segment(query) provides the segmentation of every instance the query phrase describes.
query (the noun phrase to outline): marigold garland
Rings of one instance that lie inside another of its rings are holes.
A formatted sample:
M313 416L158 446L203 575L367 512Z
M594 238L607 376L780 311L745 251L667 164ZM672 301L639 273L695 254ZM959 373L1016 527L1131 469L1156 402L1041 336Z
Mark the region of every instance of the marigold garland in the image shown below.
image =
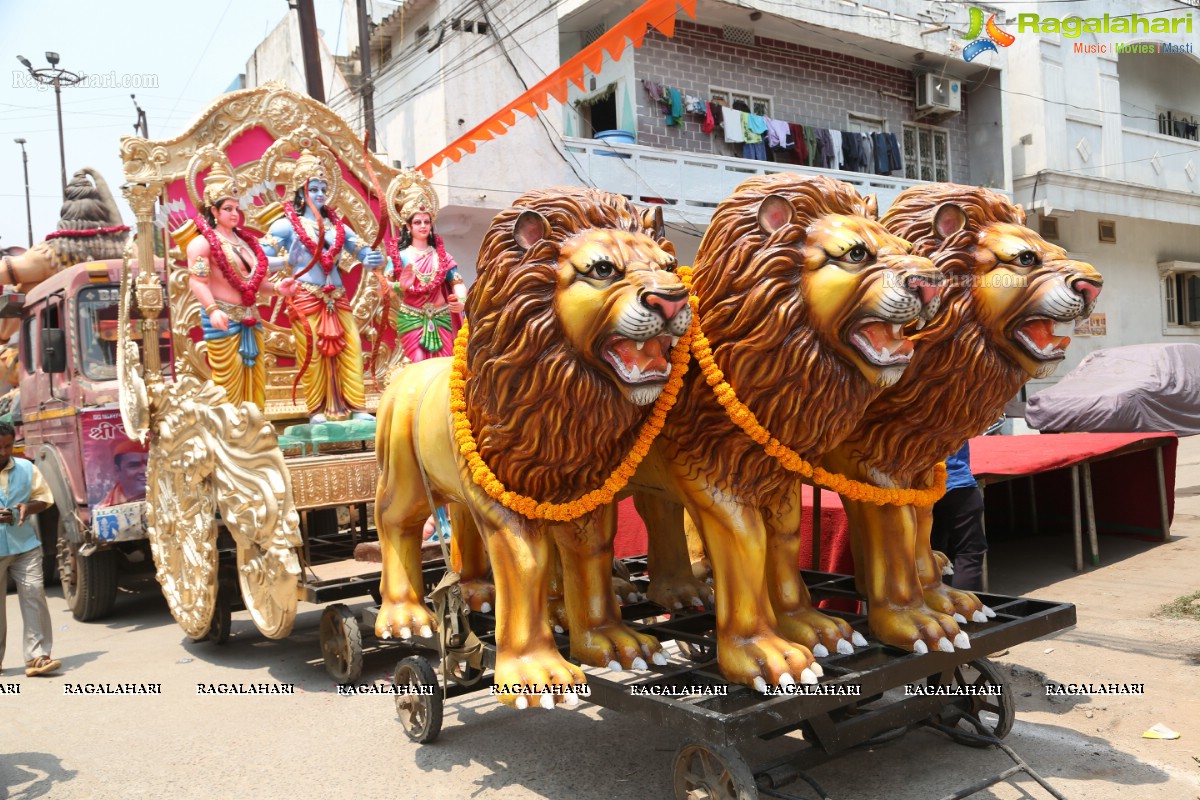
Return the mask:
M774 437L759 422L751 410L739 400L715 361L710 343L700 327L699 315L693 298L694 314L690 333L692 351L706 381L731 420L786 469L811 480L814 484L835 491L846 499L879 505L916 506L932 505L946 493L946 470L944 462L935 467L934 485L928 489L887 489L846 477L812 465ZM677 272L687 288L691 291L693 271L691 267L680 267Z
M570 521L612 502L616 494L624 488L649 450L650 446L661 431L668 413L675 403L688 368L689 355L694 326L683 336L671 350L671 372L666 385L657 399L650 415L643 423L632 449L599 488L588 492L576 499L565 503L541 502L507 489L481 457L466 412L465 392L467 375L466 356L468 336L468 323L464 322L455 340L450 378L450 403L455 437L460 452L465 456L473 481L504 506L528 518L536 520ZM695 298L691 299L695 312ZM696 318L693 312L693 326Z
M309 235L291 201L287 201L283 205L284 212L301 244L312 254L319 254L319 260L325 272L329 272L340 255L346 238L346 227L344 221L330 208L325 209L330 220L335 225L335 239L331 247L324 249L325 242L321 242L319 248L317 242Z

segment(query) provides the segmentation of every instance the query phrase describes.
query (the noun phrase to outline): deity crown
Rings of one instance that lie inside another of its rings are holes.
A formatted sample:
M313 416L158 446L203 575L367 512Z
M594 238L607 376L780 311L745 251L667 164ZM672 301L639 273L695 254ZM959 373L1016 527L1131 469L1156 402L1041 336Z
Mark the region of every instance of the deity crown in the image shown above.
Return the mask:
M218 159L212 166L205 180L203 199L204 205L209 208L214 208L223 200L231 198L240 200L240 190L237 180L231 173L227 165Z
M439 207L436 193L432 185L424 175L414 170L400 173L393 181L386 192L389 213L393 215L393 221L399 226L406 226L408 222L416 213L428 213L432 221L436 219Z
M307 187L308 183L314 180L329 182L329 176L324 164L311 150L304 149L297 161L293 172L291 190L295 192Z

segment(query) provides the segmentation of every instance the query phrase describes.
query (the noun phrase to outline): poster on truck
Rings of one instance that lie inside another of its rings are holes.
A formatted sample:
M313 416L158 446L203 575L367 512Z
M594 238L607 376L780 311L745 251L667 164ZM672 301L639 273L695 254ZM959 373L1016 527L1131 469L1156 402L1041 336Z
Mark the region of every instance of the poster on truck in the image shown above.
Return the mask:
M148 447L130 439L125 435L118 408L83 411L81 423L85 477L93 530L98 539L110 541L143 536L144 528L144 502L146 494L146 470Z

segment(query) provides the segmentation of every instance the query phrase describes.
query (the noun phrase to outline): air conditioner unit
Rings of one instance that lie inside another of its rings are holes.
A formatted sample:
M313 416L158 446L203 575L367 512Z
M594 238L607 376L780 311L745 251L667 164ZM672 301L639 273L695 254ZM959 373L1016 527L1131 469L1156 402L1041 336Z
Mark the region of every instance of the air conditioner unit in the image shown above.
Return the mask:
M962 90L960 80L932 73L916 74L916 110L931 112L957 112L961 111Z

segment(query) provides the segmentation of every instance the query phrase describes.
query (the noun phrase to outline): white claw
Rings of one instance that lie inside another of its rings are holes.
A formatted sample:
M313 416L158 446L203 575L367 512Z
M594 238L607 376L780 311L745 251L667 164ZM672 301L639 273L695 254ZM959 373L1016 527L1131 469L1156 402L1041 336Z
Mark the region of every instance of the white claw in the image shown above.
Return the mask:
M491 604L485 601L481 604L480 608L480 612L485 614L491 612L492 608Z
M644 670L648 669L646 661L640 657L636 657L632 663L631 668L637 670Z
M839 639L836 646L836 649L839 654L846 655L851 654L855 651L853 645L845 639Z
M826 647L822 643L817 643L812 649L813 656L819 658L827 657L829 653Z
M692 607L698 609L703 610L705 607L704 602L699 598L692 598Z
M619 662L613 660L608 663L608 669L614 671L621 671L622 668Z
M954 652L955 648L949 639L944 637L939 639L937 645L939 650L950 653Z
M958 623L962 624L966 623L966 618L956 611L953 615L953 619Z
M420 632L421 637L426 638L430 638L434 635L429 625L423 625Z
M852 631L851 642L855 647L866 647L868 643L866 639L857 631Z
M952 576L954 573L954 568L950 563L946 563L942 568L942 576Z
M801 672L800 681L803 684L814 685L818 683L818 677L811 669L806 668Z
M626 600L629 603L634 603L638 602L638 596L636 592L632 592L627 595Z
M528 708L528 701L524 695L518 697L515 703L516 708L520 710L524 710Z
M545 709L554 709L555 703L553 695L549 693L546 693L541 695L539 702L540 706Z
M972 612L972 622L979 623L987 622L988 617L982 612L977 610Z
M820 664L814 661L811 664L809 668L818 678L823 677L824 673L823 668Z
M915 653L923 655L928 653L928 648L923 640L917 640L913 646L913 650Z
M653 664L660 666L664 666L668 664L668 661L665 655L661 651L657 651L650 657Z
M766 694L767 690L767 685L764 678L761 676L756 676L753 681L753 688L760 693Z
M681 601L677 600L676 599L673 603L673 605L674 609L679 610L683 609L683 605Z
M996 617L996 612L989 607L985 605L983 608L983 612L988 618L992 618Z
M579 705L580 701L578 695L573 692L566 695L566 704L570 707L575 707Z
M795 681L793 677L789 673L785 673L781 678L779 684L781 688L795 685Z
M968 634L960 631L960 633L954 638L954 646L959 649L970 649L971 646Z
M555 633L559 634L563 634L565 631L561 625L556 624L553 626Z
M400 637L403 639L407 639L412 638L412 632L410 628L406 627L402 627L400 631Z
M385 629L381 634L380 638L384 640L389 640L392 636L390 629Z

